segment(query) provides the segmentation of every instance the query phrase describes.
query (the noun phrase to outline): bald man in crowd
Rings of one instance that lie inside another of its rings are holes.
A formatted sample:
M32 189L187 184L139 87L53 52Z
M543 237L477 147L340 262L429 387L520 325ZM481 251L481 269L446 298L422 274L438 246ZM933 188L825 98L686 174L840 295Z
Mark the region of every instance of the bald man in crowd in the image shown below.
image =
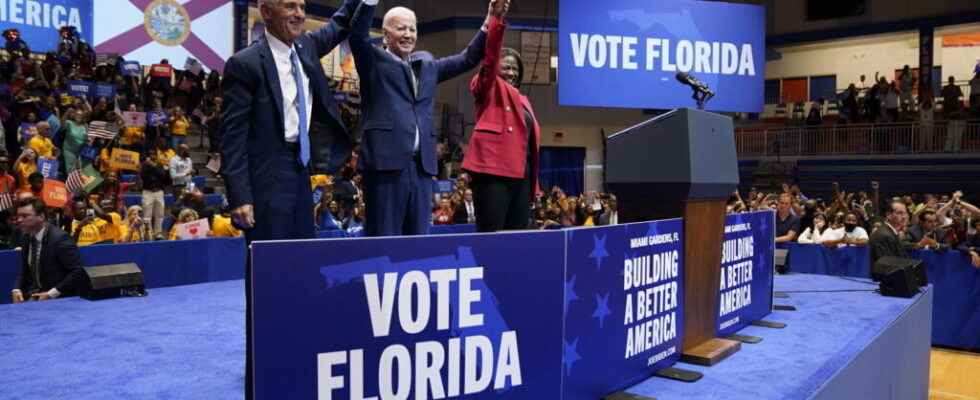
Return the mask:
M383 21L383 45L374 47L369 40L369 19L360 19L354 23L350 38L350 43L361 84L362 113L361 126L363 130L361 154L365 169L366 231L367 236L417 235L427 233L431 223L432 179L437 173L435 148L437 140L433 120L433 113L437 84L460 75L475 68L484 58L487 22L462 53L435 60L430 53L415 50L417 35L417 19L414 12L404 7L394 7L385 14ZM503 7L491 3L487 17L502 12ZM363 12L375 12L365 1Z

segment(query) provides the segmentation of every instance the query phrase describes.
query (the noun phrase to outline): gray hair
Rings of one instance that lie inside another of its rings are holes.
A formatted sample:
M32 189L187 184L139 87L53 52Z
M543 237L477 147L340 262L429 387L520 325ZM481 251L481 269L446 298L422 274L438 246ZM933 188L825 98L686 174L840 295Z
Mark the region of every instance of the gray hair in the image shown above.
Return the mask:
M415 14L412 10L405 7L397 6L387 11L383 18L383 26L386 27L390 24L392 19L397 16L410 16L417 21L417 18Z

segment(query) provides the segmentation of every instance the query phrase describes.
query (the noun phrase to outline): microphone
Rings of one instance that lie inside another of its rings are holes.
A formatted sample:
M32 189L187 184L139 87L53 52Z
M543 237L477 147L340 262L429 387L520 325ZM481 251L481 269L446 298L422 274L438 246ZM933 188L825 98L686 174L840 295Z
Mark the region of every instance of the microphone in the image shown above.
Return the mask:
M714 94L707 85L699 81L694 77L684 72L678 72L675 77L681 83L691 87L696 91L706 93L713 96Z

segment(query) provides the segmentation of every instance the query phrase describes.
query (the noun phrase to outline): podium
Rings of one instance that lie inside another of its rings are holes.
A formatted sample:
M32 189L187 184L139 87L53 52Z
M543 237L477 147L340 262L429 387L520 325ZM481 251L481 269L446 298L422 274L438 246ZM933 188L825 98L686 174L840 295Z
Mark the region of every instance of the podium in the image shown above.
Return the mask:
M680 217L684 218L685 300L683 350L682 361L701 365L712 365L739 350L740 342L716 338L721 257L727 200L739 182L732 118L708 112L685 108L674 110L610 136L607 140L605 173L608 189L617 196L620 222L635 222Z

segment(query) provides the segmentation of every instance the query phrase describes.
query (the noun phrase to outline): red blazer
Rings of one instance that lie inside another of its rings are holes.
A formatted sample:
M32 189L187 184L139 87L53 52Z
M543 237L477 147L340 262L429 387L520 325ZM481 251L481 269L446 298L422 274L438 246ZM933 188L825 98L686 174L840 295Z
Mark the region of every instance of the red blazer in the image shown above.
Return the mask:
M525 165L527 158L528 135L523 110L527 109L534 121L531 156L531 177L532 190L537 191L538 162L540 145L540 128L528 99L515 88L499 76L499 63L504 32L506 27L501 19L493 17L489 26L485 54L478 74L471 80L470 89L475 98L476 124L463 160L462 169L472 172L519 179L525 177Z

